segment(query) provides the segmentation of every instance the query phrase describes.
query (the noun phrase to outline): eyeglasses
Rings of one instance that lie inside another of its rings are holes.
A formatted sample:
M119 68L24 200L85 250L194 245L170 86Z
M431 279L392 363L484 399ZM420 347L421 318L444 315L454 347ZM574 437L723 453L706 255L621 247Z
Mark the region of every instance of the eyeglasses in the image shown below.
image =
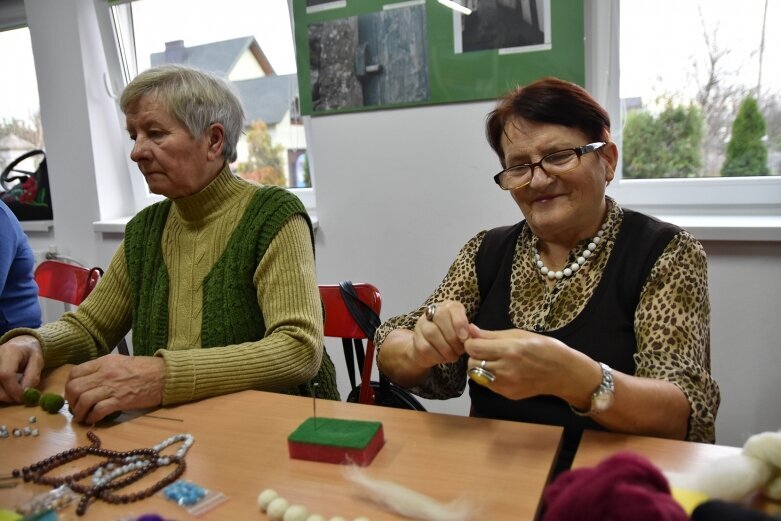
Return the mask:
M596 151L608 143L602 142L595 142L580 147L553 152L542 157L538 162L511 166L500 172L494 176L494 180L503 190L512 190L522 188L530 184L533 178L534 167L538 167L550 176L556 176L570 172L580 165L582 155Z

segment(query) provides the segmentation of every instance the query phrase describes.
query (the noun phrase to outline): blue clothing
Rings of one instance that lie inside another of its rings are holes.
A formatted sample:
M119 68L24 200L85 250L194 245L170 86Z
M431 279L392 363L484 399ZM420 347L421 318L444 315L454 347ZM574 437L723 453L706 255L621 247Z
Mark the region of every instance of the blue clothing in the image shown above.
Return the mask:
M5 203L0 200L0 336L11 329L19 327L38 328L41 324L41 311L38 299L38 287L34 279L33 272L35 264L34 256L19 222L15 216Z

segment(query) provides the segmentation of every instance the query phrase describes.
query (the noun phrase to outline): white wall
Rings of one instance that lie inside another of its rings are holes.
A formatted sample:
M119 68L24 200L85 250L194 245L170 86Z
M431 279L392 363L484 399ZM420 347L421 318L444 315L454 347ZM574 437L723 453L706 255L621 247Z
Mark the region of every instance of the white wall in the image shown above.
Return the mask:
M407 311L422 302L444 274L461 246L479 230L516 221L521 217L511 198L496 187L491 178L499 166L485 140L482 122L493 104L484 102L317 117L309 124L319 223L316 244L319 283L334 283L344 279L373 282L383 292L383 317ZM29 233L34 250L43 251L54 243L62 253L79 258L87 264L106 266L122 235L94 233L92 222L123 214L131 197L123 162L124 151L107 134L116 110L101 93L104 65L97 53L98 41L92 7L103 0L25 0L37 66L42 113L54 199L55 231ZM773 404L781 391L779 298L781 291L781 243L735 242L708 242L712 311L712 352L714 373L723 391L717 434L719 443L740 445L749 434L781 427L781 409ZM466 399L428 404L429 410L463 414L469 409ZM338 345L329 343L329 351L340 371L344 366ZM346 393L347 377L340 372L340 386Z
M717 425L717 440L722 444L741 445L749 435L764 431L781 429L781 409L778 405L778 397L781 393L781 298L781 242L704 242L708 257L709 283L711 303L711 341L712 371L720 386L722 399Z
M262 68L255 57L248 48L242 55L232 70L229 79L232 81L238 81L263 77L266 75Z

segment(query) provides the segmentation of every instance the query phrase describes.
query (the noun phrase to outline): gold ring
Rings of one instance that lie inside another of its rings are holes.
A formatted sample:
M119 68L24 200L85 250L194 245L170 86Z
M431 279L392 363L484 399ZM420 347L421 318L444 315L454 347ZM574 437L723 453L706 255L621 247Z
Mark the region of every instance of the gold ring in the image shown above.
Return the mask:
M491 372L487 370L482 367L486 362L484 360L480 367L473 367L468 370L468 376L474 381L479 384L484 386L494 382L496 380L496 376Z
M437 308L436 304L432 303L427 306L425 313L426 319L429 321L433 321L435 313Z

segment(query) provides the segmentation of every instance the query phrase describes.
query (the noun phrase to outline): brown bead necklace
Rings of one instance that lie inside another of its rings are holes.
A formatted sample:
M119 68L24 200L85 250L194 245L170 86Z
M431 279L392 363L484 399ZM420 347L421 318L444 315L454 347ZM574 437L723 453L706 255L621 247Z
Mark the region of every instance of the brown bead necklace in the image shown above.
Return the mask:
M195 439L189 434L180 434L170 437L151 448L143 448L122 452L101 448L101 440L92 431L88 431L87 436L91 445L69 449L21 469L14 469L11 474L15 477L20 477L25 481L55 487L65 485L82 496L76 510L77 515L83 515L92 499L99 499L112 504L126 504L147 498L178 479L186 469L184 457ZM133 483L155 470L171 464L177 465L168 475L147 488L134 493L118 494L115 491ZM54 477L45 474L58 467L89 455L106 458L102 461L70 475ZM163 456L159 453L169 446L182 441L182 446L174 455ZM80 482L91 476L91 485Z

